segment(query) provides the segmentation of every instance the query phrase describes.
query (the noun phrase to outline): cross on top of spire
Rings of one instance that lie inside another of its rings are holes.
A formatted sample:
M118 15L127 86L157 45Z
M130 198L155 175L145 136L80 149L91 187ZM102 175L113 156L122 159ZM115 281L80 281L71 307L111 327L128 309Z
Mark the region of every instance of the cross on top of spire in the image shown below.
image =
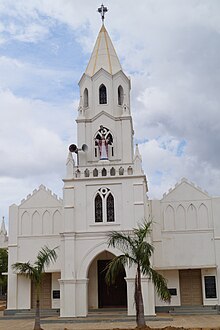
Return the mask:
M105 14L108 10L107 7L106 7L102 4L100 8L98 8L98 12L102 15L101 16L102 21L104 24Z

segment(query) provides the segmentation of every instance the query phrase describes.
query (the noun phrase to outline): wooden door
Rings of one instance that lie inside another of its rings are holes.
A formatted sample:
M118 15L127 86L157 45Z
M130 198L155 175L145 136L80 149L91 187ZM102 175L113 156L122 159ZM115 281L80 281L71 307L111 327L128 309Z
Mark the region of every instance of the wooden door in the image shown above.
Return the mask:
M181 305L203 305L202 294L201 269L191 269L189 270L180 270L179 273L180 285Z
M44 273L42 282L42 286L40 296L40 309L51 309L51 273ZM31 308L35 308L36 304L36 290L34 285L32 282L31 289Z
M113 285L108 286L106 283L105 279L106 271L105 269L110 260L98 260L98 302L99 308L112 307L127 307L127 293L125 277L125 270L121 271L116 279L115 284Z

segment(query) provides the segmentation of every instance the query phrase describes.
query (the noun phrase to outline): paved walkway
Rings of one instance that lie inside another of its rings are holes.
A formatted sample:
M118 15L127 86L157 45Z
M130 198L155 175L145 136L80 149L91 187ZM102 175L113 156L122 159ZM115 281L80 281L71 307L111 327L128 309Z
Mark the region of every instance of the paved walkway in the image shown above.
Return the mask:
M58 317L48 317L42 319L41 325L44 330L92 330L104 330L117 328L118 329L131 329L136 327L135 318L128 317L124 314L120 314L112 315L112 313L98 313L96 314L90 315L86 318L62 319ZM167 314L158 314L157 317L147 319L147 325L153 328L157 328L169 326L192 328L217 328L220 330L220 315L206 315L184 316L173 316L171 317ZM34 321L33 319L16 319L12 317L8 318L4 317L2 312L0 312L0 330L29 330L33 329Z

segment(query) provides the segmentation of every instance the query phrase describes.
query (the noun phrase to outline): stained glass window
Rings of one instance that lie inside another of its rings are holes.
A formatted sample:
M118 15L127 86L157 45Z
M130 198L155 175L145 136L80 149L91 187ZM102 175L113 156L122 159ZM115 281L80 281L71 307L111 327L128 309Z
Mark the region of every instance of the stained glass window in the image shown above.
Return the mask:
M95 198L95 221L96 223L105 222L115 222L115 213L114 198L109 188L105 187L101 187L98 191Z
M107 222L114 222L114 198L111 193L110 193L107 198Z
M103 201L100 195L101 194L97 194L95 198L95 222L103 222Z

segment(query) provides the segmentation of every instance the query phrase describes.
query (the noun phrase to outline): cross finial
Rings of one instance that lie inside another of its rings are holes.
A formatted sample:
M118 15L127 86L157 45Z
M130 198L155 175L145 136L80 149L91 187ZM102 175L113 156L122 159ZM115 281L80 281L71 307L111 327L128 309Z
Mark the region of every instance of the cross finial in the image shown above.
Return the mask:
M102 4L100 8L98 8L98 11L101 15L102 21L104 24L105 14L108 10L107 7L106 7Z

